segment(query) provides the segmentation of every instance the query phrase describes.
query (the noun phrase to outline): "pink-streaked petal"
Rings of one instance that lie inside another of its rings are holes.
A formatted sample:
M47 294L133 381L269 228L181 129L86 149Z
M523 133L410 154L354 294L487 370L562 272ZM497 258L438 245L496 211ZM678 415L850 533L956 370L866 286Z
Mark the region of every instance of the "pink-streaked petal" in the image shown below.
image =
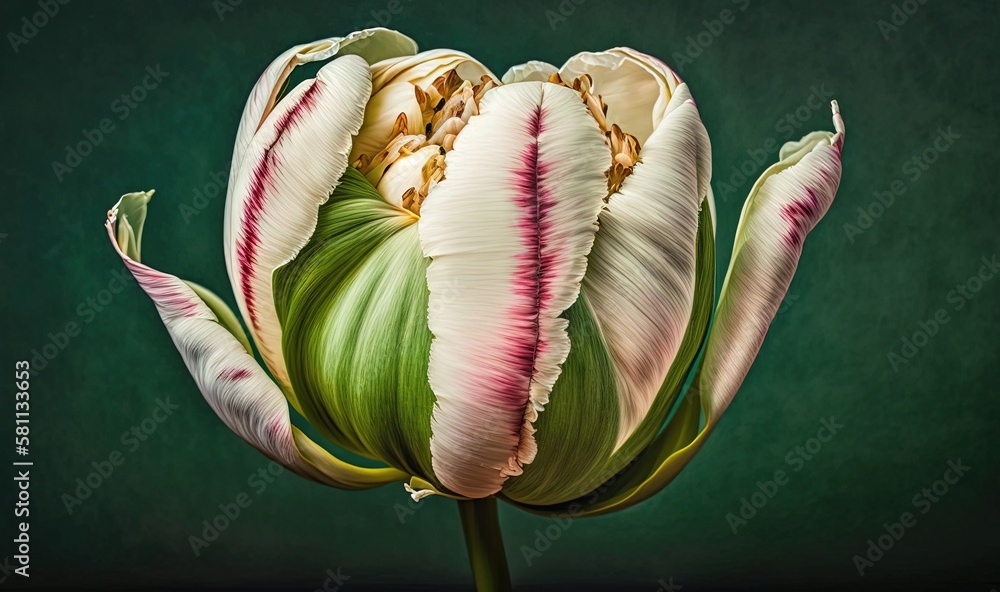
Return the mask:
M700 384L703 397L707 397L708 421L713 424L729 405L749 370L762 344L768 328L777 311L795 272L806 236L830 207L840 182L842 168L841 159L845 130L837 105L833 103L835 133L813 132L798 142L786 144L781 151L781 161L769 168L755 184L744 206L734 243L734 249L704 356Z
M141 287L153 301L162 320L187 367L209 405L230 429L265 455L301 476L335 487L364 488L407 479L406 475L392 469L361 469L337 460L314 444L291 424L286 400L280 389L275 385L232 331L240 329L230 311L225 311L236 326L228 328L221 324L218 316L192 286L177 277L156 270L125 254L123 247L134 253L126 244L121 246L115 236L132 236L130 227L121 232L127 221L118 219L118 205L110 213L106 226L111 243ZM141 198L148 202L151 193L124 195L123 200ZM300 452L299 445L307 446L305 453ZM214 306L224 306L220 300Z
M373 28L352 33L344 37L333 37L292 47L277 57L264 71L253 88L245 106L236 137L227 192L224 227L224 247L227 268L245 321L250 324L238 284L241 280L237 266L236 245L238 231L248 204L245 195L234 195L252 141L270 117L278 102L278 96L293 70L300 65L327 60L340 55L357 55L365 61L365 65L404 55L413 55L417 50L416 42L397 32L381 28ZM352 134L358 132L353 123L358 101L362 106L368 97L356 98L358 89L337 90L343 100L350 98L352 102L337 106L331 114L342 111L347 118L342 125L352 129ZM276 377L289 392L284 364L274 352L275 346L268 337L265 360ZM252 331L259 347L263 347L256 331ZM333 158L333 169L339 168L338 159ZM359 90L370 89L370 82Z
M329 59L338 55L356 54L372 63L403 55L413 55L418 47L413 40L397 32L381 28L373 28L352 33L345 37L334 37L292 47L280 55L267 67L258 80L247 101L237 133L230 178L234 177L240 170L245 152L255 134L276 104L279 93L293 70L300 65Z
M640 153L641 159L618 193L611 195L606 211L600 215L600 225L584 284L584 293L602 333L616 369L620 414L618 445L624 442L646 415L663 382L684 337L693 304L699 206L708 194L711 171L710 143L696 107L685 84L677 88L662 123L654 131Z
M472 118L447 158L446 177L431 191L422 208L419 229L425 255L432 258L427 274L430 292L429 327L433 335L428 376L437 401L432 420L431 452L435 475L448 489L469 497L482 497L497 492L509 476L519 474L523 464L532 462L536 449L532 423L545 405L570 348L566 320L558 317L577 299L607 188L605 173L611 154L596 123L575 91L551 84L532 82L498 87L484 97L481 115Z
M276 379L287 388L288 378L281 350L281 330L275 310L272 291L272 275L275 269L292 259L307 242L315 230L319 206L325 203L346 169L352 138L361 126L365 103L370 93L370 74L368 65L361 57L349 55L338 58L321 69L315 79L303 81L274 107L247 148L242 167L233 179L227 240L231 242L229 269L237 303L264 360Z

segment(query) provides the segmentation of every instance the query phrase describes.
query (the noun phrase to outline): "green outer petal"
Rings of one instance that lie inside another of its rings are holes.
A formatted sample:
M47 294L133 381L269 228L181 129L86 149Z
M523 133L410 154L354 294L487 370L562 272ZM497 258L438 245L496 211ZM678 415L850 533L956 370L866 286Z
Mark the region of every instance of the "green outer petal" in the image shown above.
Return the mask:
M342 489L353 490L363 490L395 482L406 482L406 475L394 468L388 467L375 468L359 467L341 460L313 441L296 427L292 425L292 434L300 456L307 464L307 471L314 479L324 482L332 478L336 479L335 486Z
M434 482L429 448L431 411L435 400L426 378L431 335L427 327L428 291L426 281L426 263L421 250L414 215L386 203L370 183L350 167L328 202L321 207L316 233L296 259L275 273L275 299L284 334L283 349L290 376L305 417L328 438L348 450Z
M606 464L613 451L619 429L619 407L613 363L585 297L580 297L562 316L569 320L570 352L550 396L550 401L535 423L538 451L534 461L523 466L524 474L508 479L501 492L509 498L538 505L546 505L578 497L592 490L605 480Z
M576 516L598 515L627 507L656 493L674 477L699 448L707 434L703 431L694 442L700 419L698 390L692 386L664 429L660 429L689 378L697 357L704 344L714 302L715 270L715 242L708 202L704 201L699 215L698 250L694 304L690 321L676 358L648 414L632 435L606 463L598 475L603 486L572 501L548 505L521 503L507 496L507 501L527 511L545 515L570 511Z

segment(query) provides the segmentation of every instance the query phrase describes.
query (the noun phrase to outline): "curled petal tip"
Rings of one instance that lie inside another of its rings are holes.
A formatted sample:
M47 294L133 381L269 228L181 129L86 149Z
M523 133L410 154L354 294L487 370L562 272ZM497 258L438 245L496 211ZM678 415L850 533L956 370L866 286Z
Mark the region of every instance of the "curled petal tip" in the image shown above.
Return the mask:
M833 124L836 131L842 139L846 134L846 128L841 114L839 105L837 101L835 100L830 102L833 115Z
M151 189L147 191L132 192L123 194L107 213L107 218L109 223L115 223L117 220L119 210L127 199L139 197L143 200L140 205L144 205L148 203L155 192L155 190Z
M404 488L410 495L413 501L418 502L427 497L435 494L436 492L431 489L416 489L412 487L407 483L404 483Z

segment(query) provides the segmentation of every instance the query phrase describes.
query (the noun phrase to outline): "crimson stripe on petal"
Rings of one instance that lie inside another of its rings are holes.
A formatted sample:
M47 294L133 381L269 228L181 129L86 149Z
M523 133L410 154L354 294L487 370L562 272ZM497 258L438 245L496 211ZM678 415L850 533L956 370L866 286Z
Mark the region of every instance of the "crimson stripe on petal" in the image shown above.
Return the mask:
M366 62L358 56L348 55L336 59L319 70L317 78L304 81L286 95L269 114L246 149L239 172L232 181L233 189L227 217L228 264L238 305L261 354L276 380L290 392L287 373L281 349L281 330L274 304L272 278L275 269L291 260L308 241L315 230L318 208L326 202L346 168L353 136L361 126L365 103L371 92L370 70Z
M841 154L846 133L838 106L833 103L833 120L836 133L814 131L800 141L787 143L781 150L781 161L765 171L750 193L737 229L733 253L707 344L701 370L701 391L708 401L709 422L714 424L732 401L751 366L792 280L800 258L805 238L829 209L838 189L842 172Z
M280 165L274 149L288 131L303 120L304 116L315 109L317 105L317 96L321 90L320 82L314 79L306 82L309 86L294 105L278 119L274 126L274 137L251 173L250 187L241 223L236 248L239 281L247 313L247 319L254 331L259 331L261 327L257 312L256 299L253 282L256 274L257 252L261 242L260 225L268 198L267 191L277 189L275 181L275 168ZM272 193L271 198L280 198L280 195Z
M509 476L518 474L536 455L533 422L543 409L570 348L566 321L559 317L577 298L606 190L604 172L611 158L601 132L574 91L546 83L525 83L494 89L482 100L481 115L472 118L446 159L446 179L434 188L422 208L419 230L425 254L433 259L428 268L429 326L434 335L428 376L438 402L432 418L431 452L435 475L448 489L469 497L481 497L497 492Z

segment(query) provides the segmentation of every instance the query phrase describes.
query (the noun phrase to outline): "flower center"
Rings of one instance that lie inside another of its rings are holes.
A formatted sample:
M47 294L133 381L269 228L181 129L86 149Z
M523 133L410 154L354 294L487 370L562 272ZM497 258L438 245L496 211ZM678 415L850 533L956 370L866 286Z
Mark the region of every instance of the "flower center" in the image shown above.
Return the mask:
M479 114L479 103L486 92L499 84L485 74L478 84L462 79L455 69L451 69L424 88L414 85L414 95L421 112L424 134L408 134L409 120L405 112L399 114L388 138L386 147L372 158L362 153L352 165L381 190L387 176L404 175L386 184L386 189L398 194L385 196L395 204L397 196L404 208L419 216L420 207L432 187L445 177L445 154L453 149L456 138L472 117ZM411 157L419 160L416 166L402 166L402 161ZM426 150L433 146L438 150Z
M639 154L641 147L636 137L623 131L617 124L612 124L609 128L606 116L608 108L600 95L594 95L591 91L593 87L593 79L589 74L576 78L569 84L562 80L559 74L555 73L549 78L549 82L570 88L578 92L602 131L605 135L611 148L611 164L605 175L608 180L609 195L619 191L625 178L631 174L636 164L641 161Z

